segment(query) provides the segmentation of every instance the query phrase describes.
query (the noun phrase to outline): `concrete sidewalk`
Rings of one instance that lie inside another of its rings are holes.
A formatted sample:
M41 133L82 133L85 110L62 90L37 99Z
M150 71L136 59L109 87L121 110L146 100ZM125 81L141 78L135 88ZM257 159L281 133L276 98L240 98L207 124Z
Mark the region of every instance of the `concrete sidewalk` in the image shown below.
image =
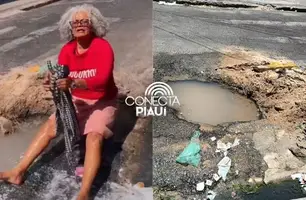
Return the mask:
M40 7L54 2L61 1L59 0L19 0L9 3L7 3L0 5L0 19L8 17L18 13L20 13L31 9L34 8Z
M179 4L186 3L188 3L198 5L216 6L225 7L236 7L234 6L240 7L244 7L249 8L261 6L271 6L277 9L281 10L282 8L287 9L295 9L306 10L306 0L287 0L289 1L283 0L152 0L154 1L175 2Z

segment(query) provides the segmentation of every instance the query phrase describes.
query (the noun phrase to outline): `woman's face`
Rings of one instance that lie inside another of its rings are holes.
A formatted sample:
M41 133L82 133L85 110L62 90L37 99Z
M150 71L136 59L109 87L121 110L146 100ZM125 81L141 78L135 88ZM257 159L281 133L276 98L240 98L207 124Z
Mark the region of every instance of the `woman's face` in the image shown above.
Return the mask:
M70 24L72 28L72 32L75 38L83 38L89 36L91 32L91 25L88 13L83 11L81 11L74 14L73 19L70 23Z

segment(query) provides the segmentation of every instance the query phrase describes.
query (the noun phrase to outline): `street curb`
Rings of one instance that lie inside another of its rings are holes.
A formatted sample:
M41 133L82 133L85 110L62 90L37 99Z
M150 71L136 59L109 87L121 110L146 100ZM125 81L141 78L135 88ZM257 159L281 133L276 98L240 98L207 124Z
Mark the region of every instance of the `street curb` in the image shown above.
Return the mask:
M192 0L179 0L175 1L171 0L152 0L155 2L162 2L171 3L175 3L178 5L185 5L204 6L209 6L222 7L241 8L255 8L259 6L260 5L254 4L248 4L232 1L221 1L223 2L217 1L210 1Z
M28 1L23 0L24 1L20 0L17 1L5 4L0 6L0 19L6 18L16 14L31 10L37 8L45 6L55 2L62 1L60 0L26 0Z
M306 12L306 6L300 5L286 5L276 4L256 3L251 3L234 1L230 1L224 0L226 1L208 0L153 0L153 2L157 2L159 3L164 2L170 4L182 5L201 6L212 6L226 8L224 7L231 8L251 8L266 7L270 7L274 9L275 10L281 11L302 12Z
M25 7L20 9L21 10L26 11L37 8L47 5L53 3L60 1L62 0L48 0L45 2L43 2L28 6Z

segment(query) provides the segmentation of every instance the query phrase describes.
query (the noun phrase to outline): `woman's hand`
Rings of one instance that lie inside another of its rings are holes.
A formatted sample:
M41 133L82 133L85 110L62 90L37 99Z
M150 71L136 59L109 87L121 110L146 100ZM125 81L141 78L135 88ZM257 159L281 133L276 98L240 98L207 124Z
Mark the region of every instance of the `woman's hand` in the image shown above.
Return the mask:
M63 91L67 91L71 86L72 82L72 79L68 78L63 78L65 79L58 79L56 83L57 83L57 87L61 90Z

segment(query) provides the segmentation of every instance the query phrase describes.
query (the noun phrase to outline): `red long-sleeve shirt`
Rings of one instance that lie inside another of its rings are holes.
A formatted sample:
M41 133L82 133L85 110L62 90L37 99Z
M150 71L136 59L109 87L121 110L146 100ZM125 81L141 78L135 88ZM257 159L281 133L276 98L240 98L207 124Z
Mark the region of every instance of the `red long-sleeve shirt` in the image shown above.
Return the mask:
M89 99L106 99L113 98L118 94L118 89L115 84L113 75L114 63L114 55L113 50L110 44L105 39L99 38L94 38L89 48L86 52L82 54L78 54L76 50L77 45L76 41L69 42L63 46L60 53L58 57L58 63L62 65L68 65L70 72L69 77L73 79L85 79L87 85L87 89L81 89L77 88L72 90L72 95L80 98Z

